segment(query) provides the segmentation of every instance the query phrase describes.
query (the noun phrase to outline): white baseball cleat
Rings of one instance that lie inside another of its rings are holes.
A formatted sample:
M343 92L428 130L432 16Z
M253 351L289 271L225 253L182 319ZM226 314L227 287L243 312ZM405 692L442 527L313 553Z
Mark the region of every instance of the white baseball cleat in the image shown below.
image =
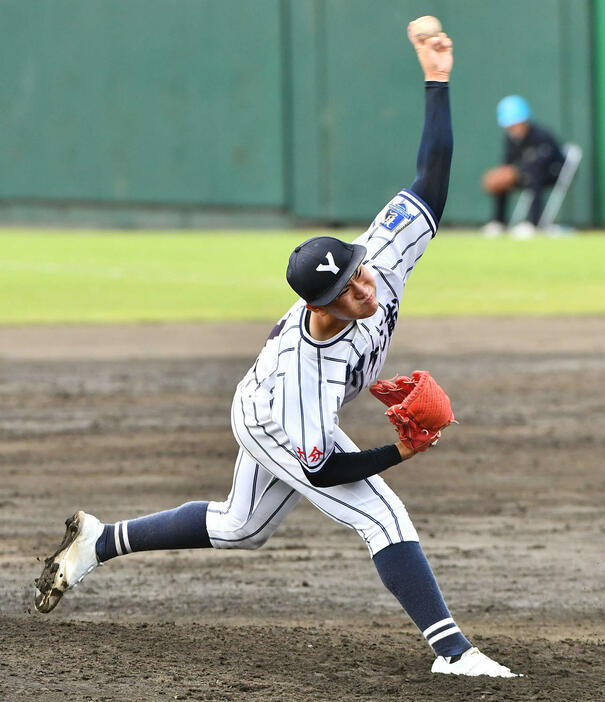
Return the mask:
M450 663L448 658L441 656L437 657L432 666L431 673L438 673L469 676L477 676L484 675L492 677L518 677L509 668L501 665L487 656L480 652L478 648L472 647L463 653L456 662Z
M517 240L527 240L532 238L538 233L538 229L536 227L532 222L524 221L517 224L510 229L510 238Z
M496 220L493 220L482 226L481 231L485 238L497 238L505 232L505 227L503 223Z
M45 564L40 577L36 579L35 606L39 612L48 613L57 605L64 592L74 587L90 572L99 565L96 553L95 545L105 526L97 518L80 510L66 521L66 530L63 540L56 551L45 559Z

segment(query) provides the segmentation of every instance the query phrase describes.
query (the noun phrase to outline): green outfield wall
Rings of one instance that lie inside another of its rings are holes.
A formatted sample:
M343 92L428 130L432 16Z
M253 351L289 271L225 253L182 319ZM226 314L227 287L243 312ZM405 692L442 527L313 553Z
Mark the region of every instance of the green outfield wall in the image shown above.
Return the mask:
M605 0L594 0L594 36L595 96L595 141L594 148L596 156L595 179L596 183L595 216L599 223L605 223Z
M570 224L585 225L605 219L595 186L605 160L597 145L605 142L592 105L601 108L604 89L593 80L594 58L602 62L603 2L584 0L379 0L0 0L0 154L0 219L27 222L42 217L69 219L69 211L80 208L90 221L133 226L144 219L144 212L222 209L237 213L273 212L285 218L334 222L367 221L397 189L412 182L423 113L422 76L403 29L411 18L428 13L438 15L455 42L455 68L451 84L455 145L453 169L445 222L452 224L477 224L489 217L489 202L478 187L481 171L499 161L502 137L495 121L495 105L504 94L519 93L530 99L536 118L562 138L581 144L585 157L560 219Z

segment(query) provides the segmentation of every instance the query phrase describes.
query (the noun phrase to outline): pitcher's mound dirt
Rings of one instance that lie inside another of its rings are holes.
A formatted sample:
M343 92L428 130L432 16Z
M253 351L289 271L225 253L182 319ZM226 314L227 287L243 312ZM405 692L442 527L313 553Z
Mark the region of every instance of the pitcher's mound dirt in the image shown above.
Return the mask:
M192 499L223 499L229 491L236 446L228 424L231 395L270 326L196 325L0 330L0 700L8 700L362 700L366 701L509 700L587 701L603 700L604 587L605 320L411 320L402 320L383 376L427 367L450 394L460 425L448 428L438 448L386 472L385 478L405 501L450 608L463 630L482 650L526 677L506 680L458 679L430 674L431 652L392 596L382 586L360 538L302 502L263 549L251 552L186 551L134 554L97 569L48 616L32 613L33 581L42 567L38 561L62 539L64 519L81 507L109 522L172 507ZM363 449L394 440L378 403L366 393L342 412L341 424Z

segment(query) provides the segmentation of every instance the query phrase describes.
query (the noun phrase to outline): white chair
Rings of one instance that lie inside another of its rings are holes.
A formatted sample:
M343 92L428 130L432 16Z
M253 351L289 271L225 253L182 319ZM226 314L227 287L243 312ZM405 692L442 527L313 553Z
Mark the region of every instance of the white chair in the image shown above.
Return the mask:
M581 147L574 143L565 143L562 148L565 159L557 180L553 186L546 202L538 224L538 229L547 229L552 226L560 210L561 206L575 175L583 155ZM510 227L526 219L533 200L533 195L530 189L525 189L520 194L510 219Z

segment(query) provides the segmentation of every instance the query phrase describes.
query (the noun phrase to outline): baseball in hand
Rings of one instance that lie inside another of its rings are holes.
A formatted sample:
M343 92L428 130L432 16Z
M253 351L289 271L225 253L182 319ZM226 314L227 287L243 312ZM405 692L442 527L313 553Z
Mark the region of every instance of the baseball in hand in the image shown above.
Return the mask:
M442 31L442 26L438 18L428 15L426 16L422 16L411 22L411 31L414 37L422 41L438 34Z

